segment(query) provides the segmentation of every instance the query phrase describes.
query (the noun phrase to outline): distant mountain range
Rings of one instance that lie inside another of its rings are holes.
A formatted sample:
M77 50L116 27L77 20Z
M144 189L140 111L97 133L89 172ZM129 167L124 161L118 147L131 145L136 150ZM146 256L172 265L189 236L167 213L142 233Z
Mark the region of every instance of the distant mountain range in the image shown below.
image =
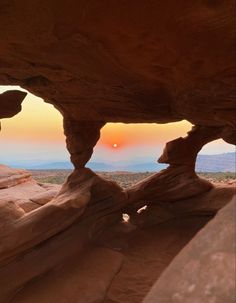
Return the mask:
M235 152L231 153L226 153L214 155L198 155L196 167L196 171L203 172L235 172L236 168L236 153ZM123 164L119 162L110 162L108 163L91 161L86 166L96 171L128 171L133 172L158 171L165 168L167 165L160 164L155 162L145 162L141 163L133 162L134 163L124 162ZM71 162L61 162L56 162L40 163L36 165L32 164L26 164L23 166L27 169L73 169ZM19 167L20 165L10 164L14 167Z
M198 155L197 160L196 167L196 171L203 172L235 172L236 170L236 152L231 152L233 153L227 153L212 155Z

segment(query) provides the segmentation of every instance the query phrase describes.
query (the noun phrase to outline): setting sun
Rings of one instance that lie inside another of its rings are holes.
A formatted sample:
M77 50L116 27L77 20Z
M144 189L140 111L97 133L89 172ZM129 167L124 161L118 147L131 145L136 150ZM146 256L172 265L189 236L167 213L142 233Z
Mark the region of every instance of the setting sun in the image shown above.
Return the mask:
M115 148L119 147L118 146L117 143L114 143L113 146Z

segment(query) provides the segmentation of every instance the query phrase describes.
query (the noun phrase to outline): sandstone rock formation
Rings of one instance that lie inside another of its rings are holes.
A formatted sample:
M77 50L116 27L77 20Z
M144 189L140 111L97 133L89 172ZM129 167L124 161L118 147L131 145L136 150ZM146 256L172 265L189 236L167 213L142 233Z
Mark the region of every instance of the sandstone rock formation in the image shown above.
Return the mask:
M225 302L232 303L236 301L235 282L235 253L236 247L235 243L236 233L236 224L235 220L236 212L236 199L234 198L229 205L228 205L217 214L216 218L211 222L187 245L166 270L148 295L144 303L154 303L185 302L192 303L203 302L207 303L214 302ZM165 287L168 283L168 288Z
M3 167L4 173L0 182L0 217L3 223L0 227L0 302L81 302L141 302L155 281L179 251L211 217L233 197L232 188L224 188L223 193L196 175L194 169L197 153L208 142L220 138L232 144L236 144L235 61L236 22L234 1L164 1L111 1L53 0L23 1L3 0L0 4L1 45L0 50L0 85L19 85L55 106L63 114L66 143L75 169L57 196L49 201L55 192L45 193L46 189L35 182L24 172L14 172ZM125 191L113 182L109 182L84 167L90 158L103 126L108 122L146 122L165 123L183 120L189 120L195 127L185 138L179 138L168 143L159 161L169 164L169 168ZM0 118L11 117L19 112L26 93L10 91L0 95ZM193 281L197 291L181 277L184 286L180 294L170 300L179 300L184 296L192 302L198 302L196 296L202 291L200 298L204 298L202 284L204 280L201 267L201 279ZM234 299L232 290L226 294L221 288L232 276L226 275L223 283L219 281L212 287L220 286L212 297L218 303ZM209 277L223 270L221 266L231 260L231 250L223 254L218 267L212 266ZM137 289L145 279L144 292L138 294L129 283L131 276L135 276ZM152 264L142 277L141 254L147 254L146 264ZM150 245L150 250L157 249L157 253L153 255L142 249L147 240ZM161 288L157 283L157 293L146 298L147 303L155 301ZM203 257L205 247L196 245L194 241L189 244L200 250L199 255ZM180 255L180 264L173 263L173 268L178 268L186 258L184 251ZM22 199L33 205L38 204L36 209L23 207ZM130 222L123 224L122 213L130 213ZM95 277L101 280L101 284L88 288L86 283L95 283ZM171 279L166 272L160 282ZM179 294L173 279L170 285ZM216 217L210 224L221 224ZM231 231L232 227L225 217L225 223ZM211 234L211 226L202 231ZM169 299L164 291L162 302ZM102 268L95 261L101 257ZM217 241L214 237L210 240L217 246ZM191 295L185 294L189 286ZM223 236L228 229L222 229ZM134 250L127 248L134 244ZM85 274L85 282L80 276ZM146 210L138 213L145 206Z
M51 185L49 189L44 187L32 179L31 175L28 171L16 169L13 169L4 165L0 165L0 204L3 202L10 201L10 203L14 203L22 208L26 212L28 212L39 207L39 206L48 202L54 198L59 192L60 186L56 185ZM54 190L51 188L54 187Z
M26 214L18 204L2 199L0 205L1 222L0 226L2 243L1 248L0 276L1 288L0 302L57 302L64 303L68 302L68 298L73 302L107 302L132 303L141 302L151 287L176 255L194 235L216 212L227 204L235 194L234 186L212 188L207 192L188 199L171 202L156 202L141 212L136 214L136 220L126 223L121 223L122 210L128 205L125 192L112 182L102 180L88 169L83 169L74 172L63 187L59 195L52 201ZM225 224L229 228L227 233L232 232L233 226ZM225 281L231 277L226 274ZM15 185L6 189L14 188L19 185ZM225 293L219 290L220 296Z
M13 169L4 165L0 165L0 189L8 188L25 182L29 180L31 175L30 174L29 172L23 170L19 170Z
M21 111L21 104L27 93L22 92L22 91L13 90L11 91L7 91L1 94L0 95L0 118L7 118L11 117L15 115Z

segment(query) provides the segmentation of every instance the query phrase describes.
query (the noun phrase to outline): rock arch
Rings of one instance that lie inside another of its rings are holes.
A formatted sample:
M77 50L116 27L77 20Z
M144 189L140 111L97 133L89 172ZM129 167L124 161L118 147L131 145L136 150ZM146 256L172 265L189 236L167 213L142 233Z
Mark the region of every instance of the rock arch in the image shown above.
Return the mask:
M0 85L19 85L52 104L62 113L67 144L75 169L57 196L52 201L32 212L14 217L6 227L1 230L0 261L1 302L41 302L50 295L54 300L58 295L62 303L69 294L71 301L77 300L79 295L76 286L83 266L75 272L76 258L88 249L87 262L95 241L108 246L113 244L105 240L111 234L118 234L111 227L118 228L124 211L130 213L133 224L137 221L136 211L150 200L148 211L163 222L183 215L196 213L211 216L233 196L231 188L218 204L202 205L219 194L210 184L196 177L194 169L197 154L203 145L218 138L222 138L227 142L236 144L235 71L235 25L234 4L231 0L213 4L208 1L186 2L175 4L171 1L150 1L146 4L142 1L123 1L115 4L105 0L86 4L82 1L56 1L41 0L33 4L8 0L0 4L0 26L2 30L0 55L1 59ZM94 146L99 138L100 128L107 122L153 122L164 123L178 121L185 119L196 125L186 138L180 138L168 143L159 161L170 164L168 168L128 190L123 190L116 183L106 181L84 166L91 156ZM93 297L87 298L87 302L102 301L110 298L105 298L112 278L120 269L122 258L115 250L104 253L106 258L113 256L109 269L101 278L106 285L92 291ZM21 92L13 91L0 95L0 117L9 117L18 113L25 94ZM51 280L55 278L57 288L61 283L54 271L58 269L63 281L72 280L72 293L66 288L57 292ZM95 261L96 274L100 277L101 270ZM35 298L35 288L40 291ZM103 253L99 249L97 259ZM65 266L64 270L60 271L60 266Z

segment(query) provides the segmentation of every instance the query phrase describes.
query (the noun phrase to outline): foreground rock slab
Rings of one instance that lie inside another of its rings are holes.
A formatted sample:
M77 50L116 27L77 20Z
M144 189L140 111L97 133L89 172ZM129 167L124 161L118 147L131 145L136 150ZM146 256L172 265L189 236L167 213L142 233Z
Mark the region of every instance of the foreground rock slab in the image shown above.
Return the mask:
M217 214L215 219L208 223L184 249L180 252L153 287L144 301L144 303L201 303L223 303L221 302L234 303L236 300L235 278L236 263L235 265L236 236L236 224L235 220L236 214L236 196L232 201Z
M106 296L104 303L108 303L112 302L119 303L141 303L148 292L164 270L170 264L173 259L180 251L211 218L212 217L202 217L194 216L192 217L182 218L169 220L164 223L158 224L151 227L143 228L137 230L128 241L127 246L122 252L124 255L124 263L120 271L115 278Z
M55 268L50 272L45 274L36 281L33 281L21 290L10 302L13 303L56 303L93 303L102 302L113 279L119 270L122 264L123 257L121 253L113 251L109 249L90 246L80 256L76 255L73 256L62 264Z

